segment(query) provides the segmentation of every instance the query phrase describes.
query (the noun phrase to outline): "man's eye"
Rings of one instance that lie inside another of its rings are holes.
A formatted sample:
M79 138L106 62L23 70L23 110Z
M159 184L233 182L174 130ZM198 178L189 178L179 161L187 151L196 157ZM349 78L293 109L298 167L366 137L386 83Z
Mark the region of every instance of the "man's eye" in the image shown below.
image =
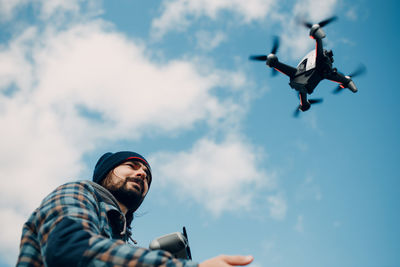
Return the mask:
M128 166L132 169L137 170L138 168L138 166L133 164L127 164L127 166Z

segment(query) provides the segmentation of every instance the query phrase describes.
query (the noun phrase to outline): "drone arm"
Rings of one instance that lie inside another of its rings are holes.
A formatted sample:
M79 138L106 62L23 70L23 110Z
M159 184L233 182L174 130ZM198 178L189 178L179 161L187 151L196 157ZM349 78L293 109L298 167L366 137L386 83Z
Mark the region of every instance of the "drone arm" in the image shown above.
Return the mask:
M322 39L318 38L315 38L316 44L316 60L317 62L321 60L323 60L323 46Z
M344 85L348 83L351 80L347 78L347 77L340 73L336 72L327 73L326 78L330 80Z
M278 59L275 60L267 61L267 65L284 74L292 78L293 78L297 70L296 68L290 66L278 61Z
M354 83L350 77L337 72L338 71L334 71L326 75L326 78L332 81L339 83L342 88L348 88L354 93L358 91Z

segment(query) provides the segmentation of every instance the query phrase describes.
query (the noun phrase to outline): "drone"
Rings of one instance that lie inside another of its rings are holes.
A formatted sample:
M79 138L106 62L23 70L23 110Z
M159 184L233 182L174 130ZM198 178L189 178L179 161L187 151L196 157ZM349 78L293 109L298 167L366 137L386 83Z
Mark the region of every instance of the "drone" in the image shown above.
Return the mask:
M309 36L316 41L316 48L303 57L296 68L285 64L279 61L276 55L279 47L279 38L275 37L272 49L269 55L251 55L248 59L258 61L265 61L267 66L272 68L272 74L276 75L277 71L289 76L290 80L289 84L294 90L298 91L300 102L299 106L295 110L294 116L297 117L300 111L305 111L309 110L312 104L322 103L323 99L307 99L307 94L311 95L321 80L327 79L340 84L332 93L339 93L346 87L355 94L358 90L352 79L352 78L365 72L365 67L361 66L351 74L347 75L338 72L337 68L332 67L332 63L334 62L332 50L325 50L323 46L322 40L326 35L322 28L338 18L334 16L315 24L305 21L301 22L304 26L310 29Z

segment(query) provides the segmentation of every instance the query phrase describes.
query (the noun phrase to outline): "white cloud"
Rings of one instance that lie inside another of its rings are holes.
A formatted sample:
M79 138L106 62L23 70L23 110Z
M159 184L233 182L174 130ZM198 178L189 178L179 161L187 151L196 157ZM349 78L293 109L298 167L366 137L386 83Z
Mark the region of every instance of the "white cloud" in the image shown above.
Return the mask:
M19 88L29 88L33 82L32 72L33 74L32 66L28 61L29 54L30 40L35 36L36 32L34 28L28 28L24 33L18 36L12 43L7 46L3 47L0 46L0 92L5 90L9 87L13 85Z
M16 260L15 251L19 250L18 249L18 243L15 241L20 239L21 235L22 225L26 219L26 217L21 215L20 213L10 208L2 208L0 211L0 228L7 230L1 232L0 245L1 257L3 261L7 261L11 264L15 264Z
M298 0L293 9L293 14L301 18L304 18L313 23L316 23L324 19L326 19L332 15L337 4L338 0L326 0L322 1L316 0Z
M51 31L41 35L30 29L26 34L34 44L29 47L26 40L21 38L12 43L9 49L3 51L0 55L4 63L0 65L0 76L4 77L3 90L14 82L20 90L12 100L5 97L4 101L20 100L49 111L58 116L63 122L60 126L65 130L72 129L75 124L89 121L91 125L83 126L85 130L97 130L99 126L110 125L114 127L103 127L102 133L93 131L94 138L100 135L126 138L139 137L150 128L169 131L190 128L196 121L205 120L210 123L228 118L242 109L241 105L232 103L233 99L221 100L214 96L212 89L218 86L230 87L233 91L246 84L244 74L215 69L199 70L194 62L179 60L170 61L165 64L150 61L145 55L147 52L144 47L115 32L108 32L100 22L76 26L63 32L55 33ZM101 116L103 121L94 121L80 116L78 107L82 107ZM27 53L33 62L26 57ZM74 129L74 135L78 134Z
M274 219L279 220L283 220L286 216L287 209L287 205L286 201L284 197L281 193L277 193L279 194L268 196L267 201L269 205L269 210L270 216Z
M216 19L221 11L228 11L233 13L239 17L241 23L248 23L255 20L264 19L274 4L276 0L248 0L246 1L236 0L164 0L162 4L162 13L159 18L153 19L152 26L153 33L156 38L160 38L166 33L171 30L185 30L191 23L194 20L204 16L212 19Z
M92 16L98 14L102 12L100 0L50 0L52 1L44 0L0 0L0 21L7 21L12 20L20 9L25 8L29 5L33 7L35 11L38 10L38 14L40 19L45 20L51 19L55 22L65 21L67 15L76 17L74 18L77 19L80 17L76 15ZM67 18L70 20L71 18Z
M280 35L282 47L281 55L288 54L282 59L293 58L298 60L314 47L315 43L308 37L308 30L299 24L299 19L305 19L313 23L316 23L333 15L333 13L337 5L338 0L317 1L319 0L300 0L294 1L293 9L288 13L280 10L278 5L275 0L252 0L248 1L232 0L164 0L162 3L161 15L152 21L152 33L154 38L160 38L170 31L184 31L195 21L202 17L206 17L215 20L217 19L219 14L224 11L230 12L240 18L235 21L239 24L263 20L269 15L272 23L279 22L282 28Z
M61 11L61 12L65 12L69 11L74 13L78 13L80 9L80 4L85 1L79 0L75 0L69 1L59 0L45 1L41 0L42 10L42 15L45 17L49 17L55 13Z
M282 26L282 32L280 35L282 42L282 50L280 54L287 54L291 58L295 58L297 62L311 50L315 48L315 41L309 38L309 30L299 23L303 19L312 23L317 23L332 16L337 5L338 0L317 1L319 0L297 0L290 13L284 13L276 15L275 18L279 21ZM329 37L329 33L325 30L325 31Z
M227 37L223 32L218 32L213 34L213 33L205 31L200 31L196 33L197 45L200 49L208 51L212 50L219 46L222 42L226 41Z
M29 2L29 0L0 0L0 22L10 20L15 14L17 8Z
M213 214L217 216L226 211L250 210L254 204L254 199L262 189L273 189L275 185L274 182L274 175L268 173L258 165L262 157L262 152L255 147L235 137L232 137L219 143L206 138L199 140L190 151L173 153L169 152L161 152L153 156L151 159L152 164L158 172L157 176L163 180L160 182L173 188L175 184L178 195L183 196L184 200L194 200L201 205L205 205L205 208ZM272 203L275 207L277 203Z

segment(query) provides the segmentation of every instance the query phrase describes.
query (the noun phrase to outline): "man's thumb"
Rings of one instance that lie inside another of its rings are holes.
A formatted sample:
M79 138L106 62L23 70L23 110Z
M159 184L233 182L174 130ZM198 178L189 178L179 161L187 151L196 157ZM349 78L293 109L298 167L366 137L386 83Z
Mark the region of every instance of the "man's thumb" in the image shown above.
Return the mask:
M246 265L252 262L254 258L252 257L254 256L242 256L236 255L238 256L224 256L224 261L230 265L236 266L237 265Z

